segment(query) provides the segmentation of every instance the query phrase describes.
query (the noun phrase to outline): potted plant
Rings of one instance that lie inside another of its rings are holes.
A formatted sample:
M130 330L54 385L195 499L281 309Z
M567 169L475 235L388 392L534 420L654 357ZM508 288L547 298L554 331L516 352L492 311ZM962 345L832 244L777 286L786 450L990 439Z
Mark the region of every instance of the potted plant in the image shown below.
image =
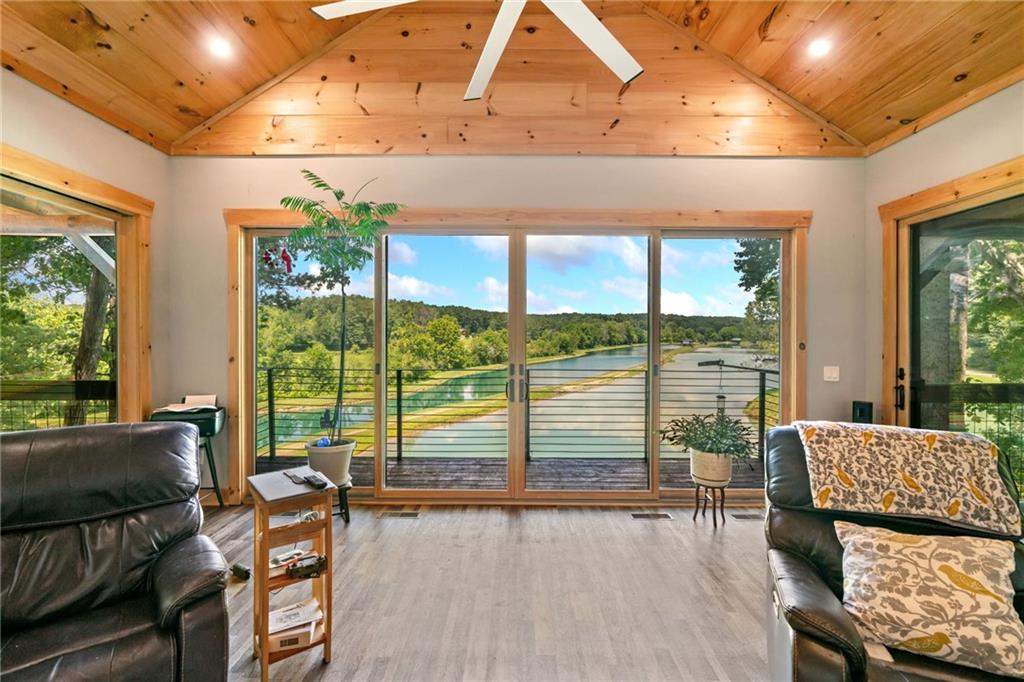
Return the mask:
M380 203L356 200L364 186L347 202L344 191L333 187L312 171L303 170L302 174L312 187L329 195L328 200L293 196L280 199L282 207L302 213L307 223L291 231L280 250L263 254L263 262L270 267L282 266L291 271L291 264L297 256L320 264L320 271L314 286L340 292L338 372L334 408L327 421L328 435L306 444L310 467L323 473L341 488L350 484L349 468L356 441L342 436L345 383L346 325L347 288L351 282L350 273L359 271L373 258L374 248L383 229L387 227L387 219L397 214L401 206L395 203Z
M732 457L748 458L752 456L752 430L739 419L731 418L722 413L715 414L691 415L673 419L661 432L662 440L689 449L692 479L699 485L714 487L725 487L732 479Z

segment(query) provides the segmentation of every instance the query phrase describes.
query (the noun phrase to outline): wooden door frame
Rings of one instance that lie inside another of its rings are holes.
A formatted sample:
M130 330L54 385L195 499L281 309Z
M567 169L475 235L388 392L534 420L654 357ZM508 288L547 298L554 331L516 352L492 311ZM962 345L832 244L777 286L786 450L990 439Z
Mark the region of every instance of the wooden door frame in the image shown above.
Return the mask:
M406 208L393 219L387 233L451 234L470 228L481 233L505 233L523 228L526 233L598 234L641 234L661 237L670 233L711 236L741 232L782 238L782 309L788 316L782 329L781 376L783 389L780 402L783 423L806 416L806 295L807 241L813 212L779 210L757 211L710 210ZM223 210L228 242L228 373L229 503L238 504L248 493L245 478L253 473L250 439L252 383L246 372L254 352L252 345L252 264L246 235L260 229L293 228L304 224L301 215L282 208ZM652 437L649 489L642 491L533 491L518 497L509 494L524 487L524 470L510 457L508 491L389 489L383 487L383 457L375 456L373 499L393 503L429 503L450 500L462 503L540 504L555 502L578 504L650 501L660 500L656 445ZM384 296L379 266L375 270L375 297ZM384 328L383 314L375 316L375 335L379 338ZM650 296L660 296L660 282L652 278ZM375 344L375 362L383 363L382 344ZM378 443L383 423L380 414L375 421ZM383 265L383 252L379 246L375 262ZM517 255L512 253L514 239L510 239L510 258ZM381 391L379 374L375 390Z
M894 396L897 384L896 372L899 367L909 368L909 343L900 343L900 339L908 339L910 321L909 300L910 273L909 266L910 224L925 219L931 219L958 212L1024 191L1024 155L1006 161L884 204L878 208L882 230L882 309L883 325L880 409L880 423L909 425L909 410L904 409L896 413ZM909 382L906 378L903 383L906 391Z
M118 338L117 357L117 401L118 421L125 422L143 421L151 410L150 267L150 228L154 205L152 201L59 165L19 149L0 143L0 173L15 179L116 213L116 280ZM108 217L110 213L97 211L99 217Z

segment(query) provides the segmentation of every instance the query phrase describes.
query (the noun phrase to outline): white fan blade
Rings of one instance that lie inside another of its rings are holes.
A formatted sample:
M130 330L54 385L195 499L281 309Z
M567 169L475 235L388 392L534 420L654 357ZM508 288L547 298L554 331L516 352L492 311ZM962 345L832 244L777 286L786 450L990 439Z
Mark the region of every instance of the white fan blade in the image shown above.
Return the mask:
M487 40L482 51L470 83L464 96L464 101L480 99L490 80L525 5L526 0L503 0Z
M626 84L643 73L643 69L581 0L540 0L568 28L607 66Z
M312 11L325 19L335 19L360 13L392 7L418 1L416 0L339 0L339 1L323 5L312 7Z

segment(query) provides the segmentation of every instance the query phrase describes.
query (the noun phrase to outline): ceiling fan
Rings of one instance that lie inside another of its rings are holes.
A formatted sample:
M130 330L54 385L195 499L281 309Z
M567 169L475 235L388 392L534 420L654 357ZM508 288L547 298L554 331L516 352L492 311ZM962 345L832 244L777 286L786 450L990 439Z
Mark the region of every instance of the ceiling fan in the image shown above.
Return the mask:
M540 0L553 14L587 46L624 83L628 83L643 73L643 69L581 0ZM499 11L483 49L464 97L467 101L481 98L523 10L526 0L502 0ZM332 19L412 3L418 0L339 0L328 4L313 7L312 10L324 19Z

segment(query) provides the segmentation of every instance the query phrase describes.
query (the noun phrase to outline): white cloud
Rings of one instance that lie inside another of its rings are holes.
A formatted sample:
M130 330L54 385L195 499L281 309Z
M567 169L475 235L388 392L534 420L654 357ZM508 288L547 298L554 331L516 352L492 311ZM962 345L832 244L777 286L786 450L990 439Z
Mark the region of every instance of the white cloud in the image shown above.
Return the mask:
M527 289L527 308L529 314L541 314L570 313L577 312L571 306L555 303L548 300L543 294L537 293Z
M716 250L710 250L701 252L697 261L697 266L702 268L709 267L721 267L733 264L734 254L732 249L722 245Z
M620 250L619 254L623 262L627 269L636 274L642 274L646 275L648 267L648 257L646 251L633 238L622 236L617 239L615 243Z
M661 305L663 313L681 315L732 316L743 317L748 302L753 300L753 294L736 287L722 287L713 294L703 295L699 300L685 292L674 292L663 288Z
M417 260L417 252L405 242L398 241L392 238L388 242L388 257L391 262L402 265L411 266L416 264Z
M490 309L496 311L503 312L507 310L508 292L508 287L507 282L501 282L495 278L489 276L479 283L478 288L483 290L485 299Z
M388 293L390 298L409 298L417 300L424 300L430 298L454 298L454 292L446 287L421 280L411 276L402 276L388 273Z
M647 298L647 282L643 279L619 276L611 279L603 280L601 284L602 289L606 292L623 296L627 298L641 302L646 302Z
M680 274L679 266L690 261L690 254L686 252L678 250L667 240L662 242L662 275L674 277Z
M508 237L501 235L479 235L468 238L473 246L480 251L492 257L503 256L508 252Z
M540 261L556 272L563 273L570 267L590 264L593 260L595 254L601 249L604 238L598 238L575 235L528 235L527 240L527 254L530 259Z
M588 292L584 290L575 290L552 286L547 287L548 292L557 298L564 298L574 300L582 300L588 297Z

